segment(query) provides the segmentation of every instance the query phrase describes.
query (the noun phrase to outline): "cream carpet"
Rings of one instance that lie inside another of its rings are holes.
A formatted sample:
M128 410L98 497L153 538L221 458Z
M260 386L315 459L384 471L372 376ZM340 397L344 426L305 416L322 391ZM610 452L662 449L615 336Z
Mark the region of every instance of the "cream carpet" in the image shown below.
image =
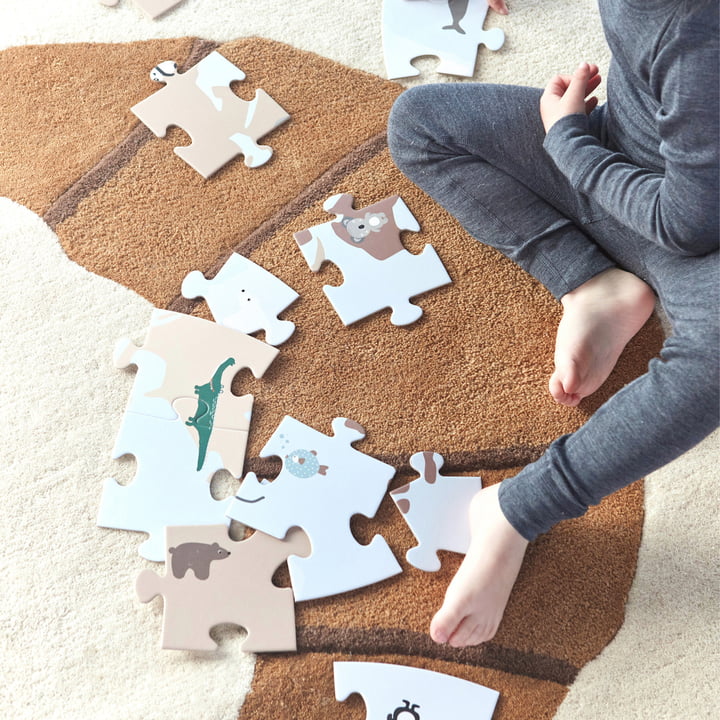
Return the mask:
M119 719L236 718L253 677L254 658L240 652L241 636L220 630L221 650L212 656L167 653L157 650L157 615L131 600L133 576L140 569L136 535L98 531L95 522L102 479L113 476L127 482L133 477L132 463L112 461L109 456L133 376L114 370L109 358L117 337L142 335L152 305L140 296L69 261L52 230L32 212L7 199L0 199L0 246L5 276L1 326L0 366L4 371L0 404L5 435L2 474L4 497L2 576L6 579L0 600L2 682L0 700L3 716L17 718ZM629 595L624 626L601 654L582 669L557 713L556 718L661 719L716 717L718 710L718 522L718 434L684 457L647 479L645 489L646 517L635 580ZM256 0L187 0L158 21L148 21L130 0L109 9L92 0L0 2L0 47L71 42L113 42L194 36L221 42L254 35L276 40L384 78L380 37L380 0L302 0L282 6ZM606 69L608 57L593 1L517 0L507 18L491 17L487 24L505 29L507 43L499 52L480 51L476 80L541 85L554 71L572 68L580 59L592 59ZM404 84L448 79L432 73L433 61L422 60L423 77ZM78 370L87 381L78 388Z

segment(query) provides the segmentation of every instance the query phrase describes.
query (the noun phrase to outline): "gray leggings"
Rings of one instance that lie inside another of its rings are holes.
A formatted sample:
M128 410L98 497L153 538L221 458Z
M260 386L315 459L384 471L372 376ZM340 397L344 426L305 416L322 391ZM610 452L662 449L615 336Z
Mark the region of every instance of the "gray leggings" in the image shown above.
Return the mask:
M602 498L672 461L707 436L718 426L720 403L718 353L720 346L720 282L718 252L696 257L675 255L631 231L570 185L543 149L544 132L539 115L540 90L510 86L446 83L414 87L400 95L391 113L388 135L392 158L405 175L454 215L474 238L496 248L535 277L558 299L603 270L617 266L636 274L654 289L673 329L659 356L649 363L648 372L617 392L578 430L555 440L540 459L502 483L499 496L502 510L513 527L530 541L563 519L579 516ZM603 107L591 115L592 132L605 144Z

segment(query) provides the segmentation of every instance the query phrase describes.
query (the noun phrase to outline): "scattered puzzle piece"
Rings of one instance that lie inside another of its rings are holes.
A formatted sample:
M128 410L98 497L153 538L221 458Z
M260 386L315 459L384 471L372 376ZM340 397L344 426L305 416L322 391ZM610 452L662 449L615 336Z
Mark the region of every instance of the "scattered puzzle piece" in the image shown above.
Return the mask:
M197 445L182 420L168 420L126 411L113 451L113 459L130 453L136 457L137 469L133 481L124 487L111 478L104 483L97 523L101 527L120 529L148 533L150 537L139 548L140 555L149 560L159 562L164 559L164 527L172 525L230 524L226 516L228 500L217 500L212 497L209 482L213 474L225 466L220 454L213 451L207 454L202 471L197 470Z
M412 467L420 474L420 478L390 492L391 496L419 543L406 554L407 559L413 566L426 571L437 571L442 566L436 550L445 550L465 554L470 544L470 525L468 515L469 502L482 488L481 478L477 477L450 477L441 475L439 471L445 461L439 453L421 452L413 455L410 460Z
M191 145L174 148L175 152L206 179L239 154L243 154L246 167L257 167L267 162L272 155L271 147L258 145L256 141L289 119L285 110L263 90L258 89L253 100L248 102L235 95L230 88L231 82L244 80L246 74L215 50L186 72L178 73L176 63L169 61L162 62L152 70L150 77L166 86L130 109L156 136L163 137L170 126L177 125L191 136Z
M298 298L298 294L273 274L241 255L233 253L212 280L207 280L200 271L190 272L183 281L181 291L183 296L190 299L205 297L216 323L250 334L264 329L266 342L277 347L291 336L296 326L292 322L281 320L276 317Z
M247 475L228 511L229 517L276 537L283 537L289 528L295 526L302 528L310 539L312 554L306 558L289 557L288 565L296 600L306 600L338 594L374 583L401 572L401 568L384 539L377 534L368 546L359 544L350 532L350 518L356 514L374 516L387 490L394 468L354 449L350 444L365 437L364 428L349 419L336 418L332 423L334 435L329 437L286 415L261 453L261 457L278 456L283 460L282 470L274 481L259 482L253 472Z
M504 43L504 32L496 27L486 31L483 27L488 8L486 0L392 0L383 0L383 49L387 74L390 79L415 76L420 74L410 61L425 54L440 57L436 72L460 76L473 77L479 44L483 44L491 50L498 50Z
M170 420L178 418L177 408L181 406L181 418L193 427L200 448L203 433L209 428L248 431L253 403L253 395L235 396L230 390L231 380L240 369L249 367L256 378L260 378L278 354L277 349L252 337L203 319L180 313L155 309L152 313L144 345L138 346L128 339L118 341L113 358L117 368L124 368L132 364L138 368L127 410ZM226 468L238 478L242 472L244 454L239 447ZM188 399L192 402L178 402Z
M170 527L166 528L167 574L161 577L152 570L141 571L136 581L136 591L141 602L148 602L159 594L164 598L162 648L184 650L215 650L218 646L208 633L215 626L227 623L244 627L248 633L242 647L245 652L279 652L296 650L296 635L293 590L275 586L272 581L273 574L289 555L307 553L310 547L306 537L299 529L290 530L285 539L277 539L258 532L243 541L231 541L224 525L194 527Z
M334 662L335 693L337 701L344 701L353 693L360 693L365 703L367 720L443 720L469 718L476 720L491 720L499 695L497 691L475 683L433 671L412 667L383 663L361 662Z
M137 5L147 14L149 18L154 19L158 17L170 9L182 2L182 0L134 0ZM120 0L98 0L102 4L109 7L116 6Z
M317 271L326 259L339 266L345 280L341 286L324 286L323 290L346 326L387 307L392 309L391 322L396 325L405 325L416 321L422 314L422 309L410 302L410 298L449 283L451 279L432 245L426 245L421 254L413 255L403 247L400 238L400 230L419 231L419 224L402 199L397 196L392 196L361 210L353 210L353 195L341 194L330 197L322 208L337 215L336 219L299 232L294 235L305 259L312 270Z

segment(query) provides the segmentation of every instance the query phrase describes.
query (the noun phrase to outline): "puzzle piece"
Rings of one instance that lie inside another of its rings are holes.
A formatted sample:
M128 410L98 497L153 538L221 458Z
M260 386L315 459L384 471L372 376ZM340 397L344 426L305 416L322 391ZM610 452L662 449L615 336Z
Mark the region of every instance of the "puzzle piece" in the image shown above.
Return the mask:
M213 428L248 431L253 403L253 395L236 396L229 391L233 376L242 368L249 367L256 378L260 378L278 354L277 349L252 337L203 319L180 313L156 309L152 313L144 344L140 347L128 339L120 340L116 346L114 360L116 367L123 368L133 364L138 368L127 410L170 420L178 419L177 407L181 408L181 417L198 431L198 443L200 443L200 419L212 433ZM244 454L239 448L227 467L237 478L241 474ZM192 401L179 403L183 399Z
M136 591L141 602L148 602L160 594L164 599L162 647L167 649L190 650L216 650L217 644L208 633L215 626L228 623L244 627L249 632L241 648L246 652L279 652L296 650L296 635L293 590L275 586L272 581L273 574L289 555L309 553L309 544L305 535L296 528L290 531L285 539L278 539L257 532L243 541L231 541L224 525L195 527L170 527L166 528L167 570L165 577L146 569L137 576Z
M266 342L275 346L284 343L294 332L295 326L292 322L279 320L277 316L298 298L298 294L278 278L260 266L239 254L233 253L212 280L207 280L200 271L190 272L183 281L181 291L183 296L190 299L201 297L205 298L217 323L250 334L264 329Z
M341 269L345 281L339 286L324 286L323 290L346 326L387 307L392 309L391 322L396 325L405 325L416 321L422 314L422 309L408 301L412 297L450 283L451 279L434 249L431 245L426 245L421 254L413 255L404 248L400 240L400 230L418 231L421 227L400 196L392 196L361 210L353 210L353 195L339 194L331 197L324 203L323 209L336 214L336 219L299 232L294 235L304 257L311 269L316 272L325 260L331 261Z
M308 558L289 557L288 565L295 596L298 601L338 594L374 583L401 572L401 568L384 539L377 534L368 546L359 544L350 532L350 519L355 513L371 517L375 515L394 473L394 468L354 449L350 444L365 437L365 431L359 424L345 418L336 418L332 423L334 435L329 437L286 415L261 452L261 457L278 456L283 460L282 470L274 481L259 482L253 473L247 474L228 510L229 516L247 525L279 538L292 526L302 527L310 538L312 553Z
M387 74L390 79L415 76L421 74L411 63L412 59L425 55L437 56L441 60L436 69L439 73L470 77L474 75L478 46L482 43L491 50L498 50L504 43L504 32L496 27L486 31L483 27L488 8L486 0L392 0L383 0L383 49Z
M499 696L499 692L478 684L434 671L385 663L359 662L334 662L335 693L337 701L344 701L353 693L361 694L365 703L367 720L440 720L468 718L475 720L491 720Z
M391 496L419 543L406 554L407 559L413 566L426 571L437 571L442 566L436 550L445 550L465 554L470 544L470 528L468 509L472 499L482 488L481 478L477 477L450 477L441 475L439 471L445 460L438 453L423 452L412 455L410 465L420 474L420 478L390 492Z
M171 61L162 62L154 68L150 75L152 79L166 86L130 109L157 136L164 137L169 126L178 126L190 135L192 142L187 146L176 147L173 151L206 179L239 154L244 155L246 166L255 168L266 163L272 155L271 147L258 145L256 141L289 119L285 110L263 90L258 89L253 100L248 103L233 93L229 84L245 79L246 74L214 50L184 74L177 71L177 64Z
M135 3L147 14L150 19L155 19L168 10L182 2L182 0L135 0ZM100 3L109 7L113 7L117 5L120 0L99 0Z
M120 529L148 533L150 537L139 548L140 555L149 560L159 562L165 558L163 529L170 525L191 525L230 524L226 515L228 500L215 500L211 495L209 482L213 474L225 466L221 454L212 449L207 455L201 471L197 470L197 443L182 420L170 421L138 413L126 412L112 453L113 459L128 454L134 455L137 461L136 475L131 483L124 486L109 478L104 483L97 523L101 527Z

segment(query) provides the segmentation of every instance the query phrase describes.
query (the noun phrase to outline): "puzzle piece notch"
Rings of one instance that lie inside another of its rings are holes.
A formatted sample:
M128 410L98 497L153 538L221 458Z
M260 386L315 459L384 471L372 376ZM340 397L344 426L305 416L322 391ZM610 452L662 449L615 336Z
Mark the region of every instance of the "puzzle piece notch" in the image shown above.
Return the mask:
M360 693L365 703L367 720L438 720L468 718L475 720L491 720L499 697L499 692L476 683L434 671L386 663L335 661L333 665L336 700L342 702L354 693Z
M280 345L292 335L295 329L295 324L277 317L300 296L295 291L274 275L242 255L233 253L213 279L209 280L199 271L191 271L182 282L181 292L184 297L190 299L201 297L205 299L216 322L224 326L249 334L262 330L265 332L265 341L274 346Z
M288 565L295 598L299 601L334 595L378 582L402 571L384 538L377 534L368 545L358 544L350 529L350 518L357 513L371 518L376 514L395 469L353 448L351 444L365 437L365 431L358 423L344 418L335 418L332 423L333 436L329 437L286 415L261 452L262 457L278 456L284 464L276 480L259 482L253 472L245 477L235 498L228 510L229 517L276 537L282 537L290 527L301 527L308 535L312 551L308 558L289 558Z
M439 471L444 463L443 457L438 453L418 452L411 457L410 464L420 474L419 478L389 493L408 525L419 542L417 546L407 551L406 558L411 565L425 571L434 572L440 569L441 563L436 551L445 550L465 554L470 544L471 535L468 513L471 500L483 488L480 477L451 477L441 475Z
M135 4L141 8L150 19L155 19L164 13L182 2L182 0L135 0ZM97 0L103 5L110 7L118 6L119 0Z
M440 61L436 69L438 73L469 77L474 74L479 44L483 44L490 50L498 50L504 44L504 33L500 28L483 29L488 9L487 0L416 0L412 3L405 0L383 0L382 39L386 70L389 79L418 76L421 72L410 63L415 58L426 55L437 56Z
M342 271L344 283L339 286L324 285L323 290L344 324L348 325L388 307L392 309L391 324L407 325L422 317L422 309L409 301L413 297L450 283L451 279L433 247L427 244L419 255L414 255L403 247L400 238L401 230L419 231L420 226L402 199L396 194L360 210L353 209L354 197L348 193L331 196L323 205L324 210L336 213L336 219L296 233L294 237L309 267L316 273L327 259Z
M293 590L275 586L272 581L273 572L291 555L309 553L306 535L296 528L289 531L286 538L280 540L258 532L241 541L230 540L225 525L197 527L170 527L166 528L167 572L163 577L151 570L144 570L137 576L136 589L139 600L145 604L160 594L164 599L163 622L161 646L166 649L207 651L216 650L217 644L210 636L210 629L221 624L232 624L244 627L248 634L241 648L246 652L280 652L297 650Z
M191 137L191 144L174 148L176 154L207 179L236 156L242 154L246 166L254 168L266 164L273 154L271 147L257 144L259 139L290 119L289 114L262 89L257 89L253 100L248 102L237 96L229 87L232 82L244 80L246 74L218 52L213 51L186 72L180 74L174 61L163 61L151 71L151 78L166 85L130 109L157 137L164 137L169 126L178 126Z

